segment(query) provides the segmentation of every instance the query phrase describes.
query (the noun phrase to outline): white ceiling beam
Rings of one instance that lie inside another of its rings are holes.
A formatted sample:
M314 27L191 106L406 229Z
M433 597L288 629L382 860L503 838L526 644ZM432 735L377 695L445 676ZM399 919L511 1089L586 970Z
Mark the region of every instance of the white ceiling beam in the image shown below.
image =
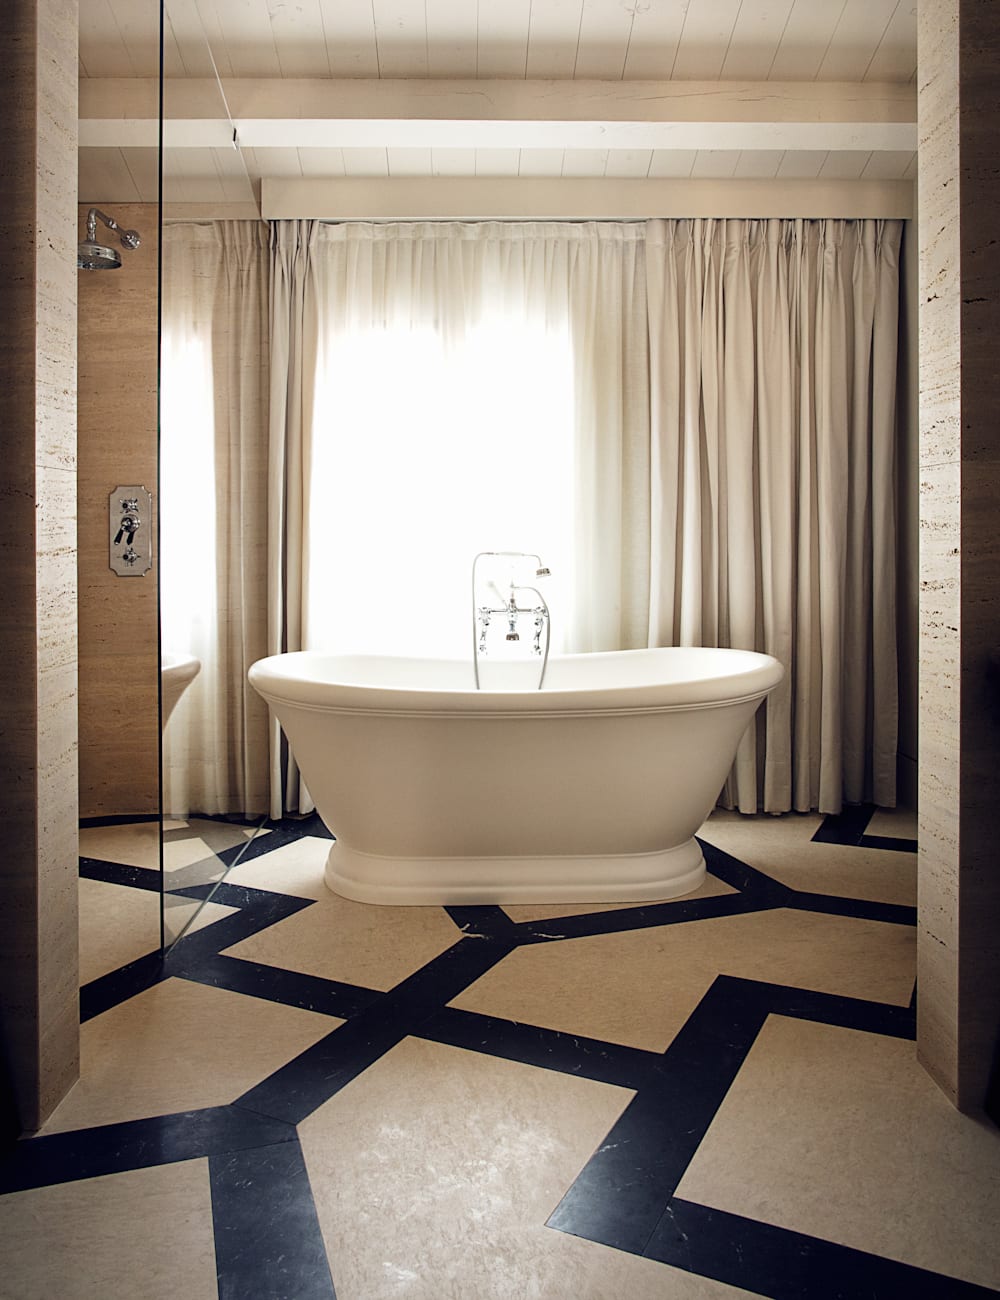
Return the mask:
M164 123L163 141L165 148L218 148L237 144L242 148L290 148L513 149L749 151L869 151L910 152L918 146L915 123L865 123L713 122L691 123L518 121L514 122L389 119L235 119L235 128L226 118L175 119ZM157 145L157 123L114 119L91 119L80 121L79 147L149 147Z
M714 217L909 218L914 214L914 186L908 181L648 179L610 178L468 178L464 177L406 178L262 178L260 212L263 219L312 218L329 220L586 219L625 220L658 217L701 217L710 211Z
M358 79L226 78L222 83L233 117L290 118L403 118L517 120L701 121L705 120L872 121L915 121L916 93L910 84L863 82L674 82L666 81ZM80 83L80 117L157 116L158 82L149 78L83 78ZM165 117L210 116L222 106L218 83L209 78L166 79L164 86Z
M219 147L232 142L234 123L240 145L255 148L491 148L878 151L905 151L917 148L915 94L909 85L863 83L613 82L575 81L292 80L270 79L224 81L226 112L217 82L197 78L164 84L164 143L169 147ZM80 143L82 147L135 147L157 143L158 84L146 79L83 79L80 84Z

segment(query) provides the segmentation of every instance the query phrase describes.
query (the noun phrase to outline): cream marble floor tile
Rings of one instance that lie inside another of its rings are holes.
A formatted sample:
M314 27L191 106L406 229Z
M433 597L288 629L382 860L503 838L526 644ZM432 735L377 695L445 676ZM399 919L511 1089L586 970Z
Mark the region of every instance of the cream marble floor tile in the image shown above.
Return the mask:
M408 1038L300 1125L300 1136L339 1300L554 1300L563 1297L597 1300L628 1296L633 1300L722 1300L747 1293L544 1227L545 1221L632 1096L628 1090Z
M45 1134L228 1103L342 1023L338 1019L179 979L168 979L81 1026L81 1078L44 1128Z
M515 905L504 905L503 910L516 922L552 919L583 914L616 911L644 905L631 903L605 904ZM682 897L686 900L719 896L735 892L731 887L711 875L707 875L702 885L696 890Z
M912 853L810 842L822 819L819 815L790 813L779 817L765 815L753 816L717 809L699 831L698 836L790 887L805 891L913 906L916 902L916 859Z
M163 848L163 866L166 873L181 871L196 864L204 864L205 868L203 875L204 880L219 878L225 873L226 867L213 848L201 836L191 835L179 840L165 841Z
M915 974L915 931L910 927L782 909L769 912L704 920L621 934L610 934L519 948L458 996L452 1006L656 1051L666 1048L719 973L903 1005L909 1003Z
M462 933L442 908L377 906L349 901L327 890L320 876L314 905L225 950L226 954L329 979L336 979L386 991L460 940ZM242 871L234 883L249 883Z
M91 827L81 827L79 833L79 852L81 856L159 870L159 822L145 822L111 826Z
M188 932L193 933L203 929L228 916L236 914L242 909L210 901L203 904L190 927Z
M997 1289L1000 1280L1000 1130L955 1111L918 1064L913 1043L846 1029L774 1016L767 1021L678 1188L679 1196Z
M324 869L332 842L328 839L308 836L284 845L265 854L237 864L226 878L229 883L314 899L319 899L329 892L324 884Z
M0 1196L0 1299L5 1300L158 1300L218 1300L207 1159L148 1168Z
M158 893L82 878L79 882L79 924L80 984L85 984L150 952L158 950L160 945L160 897Z
M905 808L895 809L877 809L870 820L866 829L866 834L908 839L917 839L918 833L917 810Z

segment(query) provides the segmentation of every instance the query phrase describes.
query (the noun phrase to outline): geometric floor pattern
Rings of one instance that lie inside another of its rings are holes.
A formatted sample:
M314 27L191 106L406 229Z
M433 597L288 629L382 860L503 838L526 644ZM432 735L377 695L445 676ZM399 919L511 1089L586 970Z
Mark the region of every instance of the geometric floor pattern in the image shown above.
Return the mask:
M82 988L83 1079L43 1131L0 1156L0 1297L222 1297L226 1300L370 1300L375 1297L909 1297L1000 1295L1000 1132L953 1110L914 1062L914 832L903 817L862 807L834 817L746 818L718 811L699 833L710 877L698 894L663 904L565 907L374 908L337 899L321 883L329 836L317 819L268 823L212 898L213 911L162 960L152 949L93 979ZM159 887L154 872L110 859L84 858L81 880L139 893Z

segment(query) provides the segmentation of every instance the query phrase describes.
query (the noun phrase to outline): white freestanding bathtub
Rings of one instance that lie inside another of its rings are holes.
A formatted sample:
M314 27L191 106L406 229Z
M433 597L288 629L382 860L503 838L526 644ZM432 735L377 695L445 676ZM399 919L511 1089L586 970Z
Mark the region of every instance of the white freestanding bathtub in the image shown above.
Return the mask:
M333 891L359 901L393 904L612 902L670 899L698 888L706 868L694 834L713 807L734 759L738 743L760 702L783 677L783 667L768 655L728 649L666 648L555 657L548 664L544 689L538 691L538 662L489 663L490 680L500 688L476 691L471 663L302 652L273 656L253 664L248 677L279 719L320 816L336 838L326 866L326 882Z

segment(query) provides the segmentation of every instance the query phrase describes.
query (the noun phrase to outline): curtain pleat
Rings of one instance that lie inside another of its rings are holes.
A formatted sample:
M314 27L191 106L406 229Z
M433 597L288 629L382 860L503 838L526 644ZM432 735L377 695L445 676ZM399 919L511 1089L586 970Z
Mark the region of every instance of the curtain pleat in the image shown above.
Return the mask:
M273 223L271 227L270 334L271 339L270 398L268 417L267 536L269 602L267 634L267 654L299 651L305 647L303 599L309 557L305 526L307 445L311 420L311 381L315 366L316 306L310 278L311 252L320 223L306 220ZM275 718L270 721L269 762L269 816L279 819L285 810L310 811L313 806Z

